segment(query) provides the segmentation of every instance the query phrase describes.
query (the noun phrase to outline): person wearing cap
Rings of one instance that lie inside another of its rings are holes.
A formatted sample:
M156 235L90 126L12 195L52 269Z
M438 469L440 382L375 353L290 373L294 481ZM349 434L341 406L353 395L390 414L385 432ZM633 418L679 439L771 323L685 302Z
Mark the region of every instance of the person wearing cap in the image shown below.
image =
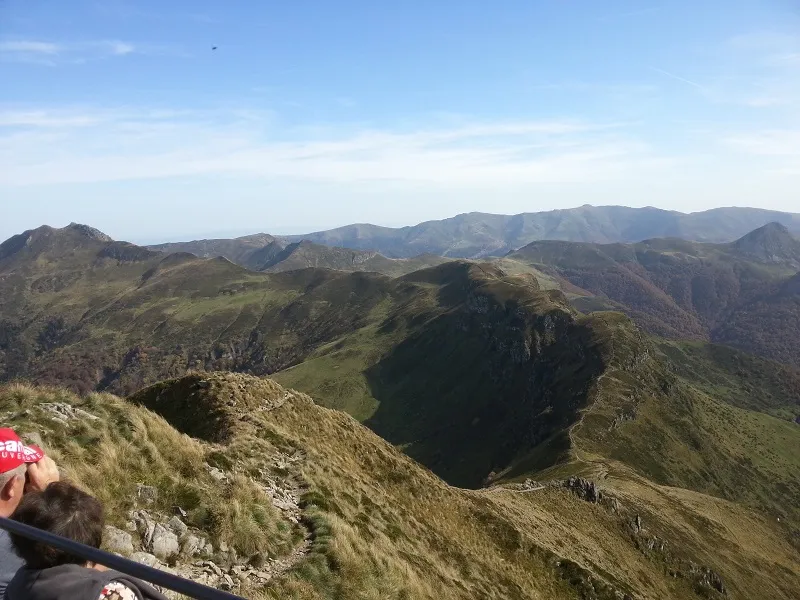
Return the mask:
M0 428L0 517L9 518L18 507L25 491L44 491L50 483L59 481L59 473L55 462L38 447L24 444L17 434L11 428ZM4 596L8 584L24 563L22 559L14 552L9 534L4 530L0 530L0 599Z

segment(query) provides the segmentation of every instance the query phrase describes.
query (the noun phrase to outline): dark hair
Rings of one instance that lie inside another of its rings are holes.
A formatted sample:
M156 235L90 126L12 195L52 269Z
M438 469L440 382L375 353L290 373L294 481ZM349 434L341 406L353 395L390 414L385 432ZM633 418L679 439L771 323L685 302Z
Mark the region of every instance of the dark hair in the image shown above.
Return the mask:
M11 517L15 521L97 548L101 546L104 523L104 510L102 505L97 499L68 483L62 482L51 483L43 492L29 492L24 495L21 502ZM12 533L11 538L15 551L27 564L30 568L44 569L65 564L85 564L85 560L42 543L36 542Z

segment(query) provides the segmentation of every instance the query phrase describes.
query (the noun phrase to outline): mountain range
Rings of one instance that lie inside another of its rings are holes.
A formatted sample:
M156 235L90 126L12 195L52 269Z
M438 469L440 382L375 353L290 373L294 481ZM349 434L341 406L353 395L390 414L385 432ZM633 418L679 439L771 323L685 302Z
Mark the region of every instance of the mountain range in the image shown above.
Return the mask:
M766 357L800 366L800 351L793 342L800 330L796 283L790 279L800 271L800 243L786 226L775 220L726 243L695 242L674 237L649 239L633 244L604 244L551 240L535 241L500 258L487 257L506 273L534 275L541 287L563 289L579 310L620 309L651 333L673 339L699 339L729 344ZM375 250L354 250L307 241L293 241L261 235L237 240L213 240L152 247L162 252L191 251L199 256L225 255L228 259L255 271L276 272L315 267L346 271L371 271L395 277L444 262L447 257L428 254L406 259L390 259ZM597 236L637 237L648 230L641 224L657 222L663 231L679 231L700 238L724 238L746 226L744 220L756 221L775 216L797 228L796 215L749 209L722 209L678 217L660 210L658 218L647 217L649 209L630 209L622 207L584 207L580 209L522 216L540 219L560 213L559 231L550 230L548 235L561 236L567 223L602 224L591 231L584 229L574 237ZM421 224L410 239L436 225L436 233L459 236L453 247L470 242L471 231L492 231L494 216L472 214L441 222ZM340 243L361 244L341 237L316 234L309 236ZM623 223L638 223L637 227L630 226L621 234ZM478 227L465 227L472 222L482 224ZM615 223L616 233L611 232L609 223ZM382 240L370 238L380 246ZM577 210L585 213L579 220Z
M588 205L579 208L520 214L511 216L481 213L470 213L443 220L426 222L410 227L392 228L366 224L354 224L332 230L280 238L278 243L309 241L320 245L378 252L389 258L410 258L424 253L454 258L479 258L504 255L537 240L557 240L595 243L638 242L646 239L668 237L716 243L733 241L754 229L772 222L780 223L796 234L800 234L800 215L752 208L723 208L689 214L652 208L632 208L617 206L596 207ZM155 250L189 252L205 257L224 256L232 261L259 271L259 260L250 260L258 244L262 247L274 241L272 236L260 234L232 240L207 240L151 246Z
M486 262L451 260L428 266L372 255L361 262L407 266L390 276L353 269L365 254L302 243L283 244L256 272L221 257L203 258L187 252L165 253L114 240L87 225L34 229L0 243L0 381L24 380L46 388L11 385L0 391L0 406L17 426L31 428L57 447L76 473L124 515L137 493L133 479L114 493L104 472L93 476L78 464L118 435L81 420L53 426L46 407L61 402L115 424L128 443L148 448L150 470L119 452L105 462L104 469L135 473L139 483L164 490L163 511L185 504L194 527L249 554L262 547L288 564L264 597L527 598L751 598L768 590L771 598L792 598L800 580L793 566L800 544L800 371L789 346L786 356L776 350L792 335L791 322L772 336L759 315L792 316L798 295L796 241L785 226L767 225L727 244L664 239L630 244L535 242L501 259ZM285 507L285 493L297 499L292 525L281 525L281 514L256 508L265 489ZM238 525L222 501L231 492L210 482L204 463L238 484ZM724 341L783 362L711 342ZM152 449L162 439L170 441L161 457ZM277 241L254 239L256 252ZM759 329L768 348L749 338ZM180 450L181 433L194 441Z

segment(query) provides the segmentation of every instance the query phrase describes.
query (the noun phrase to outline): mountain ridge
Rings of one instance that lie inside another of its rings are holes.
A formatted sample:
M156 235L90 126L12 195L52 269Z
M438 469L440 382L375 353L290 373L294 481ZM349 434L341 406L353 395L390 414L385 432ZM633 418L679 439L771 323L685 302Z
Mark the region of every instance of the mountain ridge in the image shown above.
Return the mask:
M537 240L546 239L600 243L622 242L629 243L657 237L671 237L699 241L722 243L734 241L755 228L773 221L781 222L796 234L800 234L800 215L770 210L732 207L692 213L683 213L650 207L639 208L585 205L577 208L508 215L474 212L461 214L446 219L427 221L416 225L394 228L363 223L346 225L338 228L298 235L276 236L282 245L307 240L321 245L379 252L388 258L408 258L423 254L432 254L453 258L482 258L504 255ZM215 252L224 253L224 244L240 246L239 250L228 249L229 254L239 253L244 257L234 261L254 269L246 261L246 255L253 245L246 237L232 240L213 240L217 245ZM149 246L159 251L188 250L203 255L208 253L202 241Z
M553 239L602 243L619 242L635 242L654 237L676 237L701 241L727 242L737 238L758 226L776 220L791 226L793 231L800 233L800 215L759 209L725 208L688 214L649 207L641 208L585 205L577 208L511 215L499 215L487 213L466 213L447 219L394 229L363 224L296 236L287 236L290 240L306 239L323 244L377 250L389 256L395 257L384 241L393 236L402 242L405 248L398 245L394 252L430 253L463 258L477 258L502 255L537 239ZM354 235L347 235L355 228Z

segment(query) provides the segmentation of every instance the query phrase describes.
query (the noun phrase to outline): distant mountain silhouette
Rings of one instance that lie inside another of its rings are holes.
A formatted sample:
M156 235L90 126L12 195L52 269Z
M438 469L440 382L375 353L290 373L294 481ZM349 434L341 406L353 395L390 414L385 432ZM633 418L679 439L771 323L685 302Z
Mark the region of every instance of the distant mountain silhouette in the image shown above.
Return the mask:
M327 231L288 237L290 241L309 240L320 244L378 251L388 257L407 257L427 253L450 257L473 258L500 256L538 240L558 240L595 243L634 242L660 237L671 237L704 242L731 242L755 228L771 222L780 223L796 234L800 234L800 215L752 208L723 208L688 214L649 207L635 208L616 206L597 207L586 205L579 208L520 214L512 216L478 213L463 214L452 218L396 229L365 224L351 225Z
M258 250L273 243L282 248L290 243L309 241L320 245L378 252L388 258L408 258L426 254L455 258L480 258L504 255L537 240L556 240L597 243L631 243L653 238L672 237L695 241L722 243L735 241L755 228L772 222L779 223L796 235L800 235L800 215L752 208L723 208L688 214L649 207L633 208L618 206L597 207L586 205L578 208L512 215L470 213L402 228L391 228L368 224L354 224L330 230L298 235L278 237L262 234L227 240L203 240L150 246L155 250L167 252L185 251L201 257L223 256L236 263L258 271L267 262L256 256Z

